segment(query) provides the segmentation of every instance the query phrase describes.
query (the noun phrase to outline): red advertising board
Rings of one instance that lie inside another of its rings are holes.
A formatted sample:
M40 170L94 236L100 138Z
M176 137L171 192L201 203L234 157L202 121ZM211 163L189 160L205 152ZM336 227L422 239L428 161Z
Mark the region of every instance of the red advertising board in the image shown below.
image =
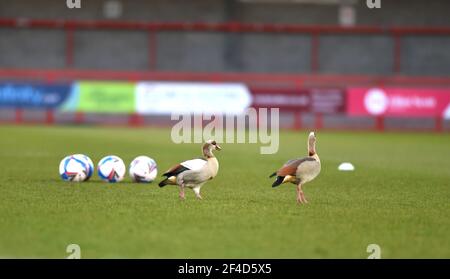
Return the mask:
M314 113L334 114L337 113L345 113L346 103L345 93L343 89L330 88L308 89L292 90L294 89L259 89L251 88L252 100L252 107L259 108L280 108L281 111L296 111Z
M450 89L416 88L350 88L347 93L347 111L350 116L365 116L369 115L376 116L407 117L437 117L450 118Z

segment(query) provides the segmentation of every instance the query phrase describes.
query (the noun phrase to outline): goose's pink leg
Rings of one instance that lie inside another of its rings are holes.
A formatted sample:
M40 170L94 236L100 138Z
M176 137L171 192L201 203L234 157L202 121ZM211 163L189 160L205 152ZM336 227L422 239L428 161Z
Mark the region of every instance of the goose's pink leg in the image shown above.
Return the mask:
M185 186L183 180L180 187L180 191L179 195L181 200L185 200Z
M308 203L308 202L305 197L304 192L302 190L302 185L300 182L297 186L297 202L302 204L304 203Z
M185 194L184 187L181 187L180 194L179 193L180 199L185 200Z
M302 198L304 202L304 203L308 203L308 201L307 201L305 196L302 190L301 196L302 194Z

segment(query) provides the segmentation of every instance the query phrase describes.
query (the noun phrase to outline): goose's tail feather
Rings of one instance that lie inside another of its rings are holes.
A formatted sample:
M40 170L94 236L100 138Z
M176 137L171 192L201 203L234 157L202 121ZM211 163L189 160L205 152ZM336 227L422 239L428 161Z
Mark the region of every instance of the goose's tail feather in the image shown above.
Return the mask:
M168 183L169 181L167 177L166 179L162 180L158 185L160 186L158 187L163 187L169 184Z
M272 187L276 187L283 183L284 177L282 176L278 176L276 180L273 182Z

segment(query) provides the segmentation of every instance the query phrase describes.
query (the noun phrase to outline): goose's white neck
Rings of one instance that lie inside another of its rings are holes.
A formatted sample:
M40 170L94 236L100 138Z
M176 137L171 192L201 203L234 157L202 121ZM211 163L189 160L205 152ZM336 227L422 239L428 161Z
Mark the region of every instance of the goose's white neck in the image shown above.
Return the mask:
M309 139L308 142L308 150L309 156L314 156L312 155L316 154L315 141L315 140L316 139Z
M308 155L313 158L318 162L320 163L320 159L317 153L316 152L316 147L315 149L316 144L316 140L315 137L311 137L311 135L308 139Z
M216 176L218 172L219 167L219 163L216 157L209 157L211 158L207 158L208 169L211 171L211 176L212 178Z

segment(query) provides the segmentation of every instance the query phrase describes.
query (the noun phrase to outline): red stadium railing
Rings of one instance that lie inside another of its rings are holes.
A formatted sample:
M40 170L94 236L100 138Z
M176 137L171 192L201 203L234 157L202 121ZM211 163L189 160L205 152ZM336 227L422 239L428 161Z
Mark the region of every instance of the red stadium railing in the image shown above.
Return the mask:
M320 35L331 34L355 34L378 35L389 35L394 39L393 54L393 72L397 74L401 72L402 37L408 35L433 36L431 35L450 36L450 27L392 27L360 26L346 27L331 25L299 25L277 24L259 24L234 22L220 23L182 23L178 22L170 23L119 21L91 20L61 20L39 19L15 18L0 18L0 27L19 28L31 28L64 29L66 36L66 67L71 68L73 64L74 38L73 33L76 30L88 29L131 30L140 30L148 32L149 45L148 56L148 70L152 71L156 70L157 48L157 32L164 31L191 31L214 32L231 32L242 33L247 32L270 33L288 33L307 34L312 37L310 58L311 60L311 73L317 73L319 69L319 65L318 61L320 45Z
M450 77L403 76L399 75L391 76L359 75L346 75L316 74L312 75L302 74L275 74L253 73L233 73L211 72L178 72L156 71L135 71L101 70L69 69L53 69L49 70L37 69L24 69L0 68L0 78L24 79L36 79L46 81L83 79L116 80L125 80L129 81L152 80L207 81L215 82L222 81L240 81L252 84L265 83L280 84L286 86L295 87L305 85L332 85L336 86L341 85L388 85L450 87Z

